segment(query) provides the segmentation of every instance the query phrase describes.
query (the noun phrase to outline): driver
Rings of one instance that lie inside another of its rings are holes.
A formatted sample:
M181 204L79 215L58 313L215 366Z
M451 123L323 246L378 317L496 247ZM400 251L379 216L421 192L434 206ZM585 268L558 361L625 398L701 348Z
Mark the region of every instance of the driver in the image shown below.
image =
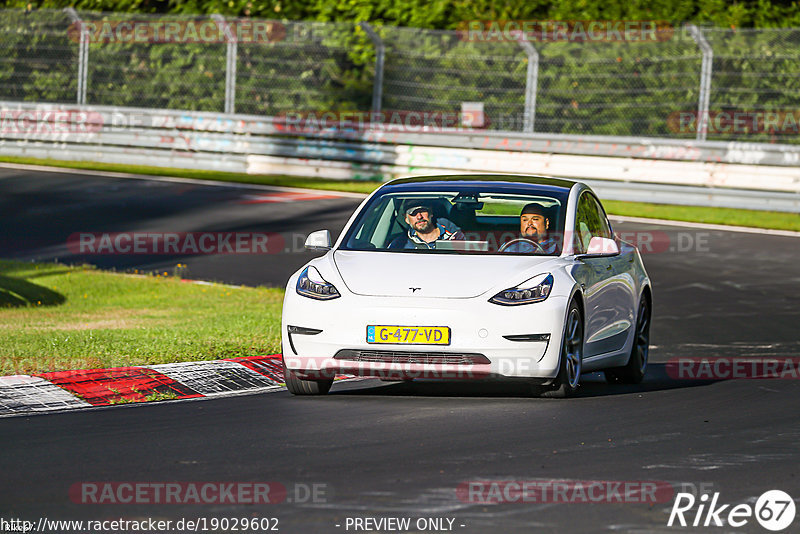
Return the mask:
M408 249L422 248L435 249L437 240L464 240L465 236L457 226L449 220L442 218L434 219L432 210L429 206L422 204L414 204L406 210L405 221L410 226L406 236L401 236L395 239L390 243L388 248L393 249L403 248Z
M550 220L547 216L544 208L541 204L535 203L530 203L524 206L520 214L520 237L511 242L502 252L553 254L557 251L557 240L549 236L548 232L550 224Z

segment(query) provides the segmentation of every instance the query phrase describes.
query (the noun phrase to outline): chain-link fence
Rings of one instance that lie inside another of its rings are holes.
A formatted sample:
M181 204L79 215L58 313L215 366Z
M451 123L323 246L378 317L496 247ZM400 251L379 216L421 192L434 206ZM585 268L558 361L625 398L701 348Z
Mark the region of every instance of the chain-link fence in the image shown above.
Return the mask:
M389 111L411 111L456 113L461 111L463 102L482 103L486 127L493 129L506 129L511 125L518 131L522 126L506 124L510 118L523 119L525 107L527 57L517 42L472 42L465 39L457 32L425 30L410 28L382 27L377 32L386 49L382 101L382 107Z
M714 54L710 85L710 123L708 131L708 139L743 140L750 142L800 142L798 127L800 120L800 28L778 29L743 29L736 31L715 28L704 30L704 34ZM724 120L738 110L744 117L740 125L732 124L732 119ZM762 117L762 123L754 125L748 115Z
M0 97L7 100L22 101L36 101L62 103L75 102L79 68L78 53L79 44L69 38L67 31L71 21L66 13L59 11L40 11L29 13L18 10L1 10L0 16Z
M252 114L278 115L296 112L321 112L327 110L369 110L372 87L374 52L370 41L357 25L338 23L290 22L270 21L274 26L272 39L258 39L248 43L239 43L236 65L236 112Z
M418 112L460 114L465 108L483 110L484 127L491 130L586 135L634 136L783 143L800 143L800 29L737 30L688 26L660 29L657 38L638 42L615 39L519 39L519 35L430 30L343 23L294 22L181 16L78 12L70 10L0 11L0 100L28 101L207 111L273 116L286 114L355 111L384 111L381 117Z
M568 134L593 134L626 136L673 137L694 136L694 132L682 132L671 129L670 118L681 112L696 112L698 105L701 64L701 54L695 42L682 29L654 42L599 42L595 43L569 42L547 42L536 45L541 55L539 93L537 101L537 130Z
M71 24L70 33L74 40L80 41L80 22L87 24L88 50L86 65L86 104L152 108L199 110L224 110L226 74L226 43L216 38L207 42L172 42L155 35L155 31L148 31L137 38L134 33L130 39L122 38L124 30L136 24L145 29L166 28L169 23L180 23L179 29L203 22L208 19L196 17L157 16L136 14L106 14L83 12L76 15L81 19ZM155 26L159 22L164 26Z

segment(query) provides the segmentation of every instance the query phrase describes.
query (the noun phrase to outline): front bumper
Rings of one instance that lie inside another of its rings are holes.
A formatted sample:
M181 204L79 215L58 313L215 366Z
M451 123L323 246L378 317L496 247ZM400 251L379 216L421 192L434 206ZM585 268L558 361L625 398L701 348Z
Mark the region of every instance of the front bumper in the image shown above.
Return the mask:
M369 297L347 294L334 300L318 301L298 295L291 287L287 292L284 302L282 324L283 355L286 367L307 378L330 377L340 374L389 378L477 379L494 378L532 378L551 379L557 375L567 301L566 297L554 295L542 302L518 306L502 306L490 303L484 296L462 299L399 297ZM451 333L450 345L373 344L366 341L367 325L428 326L449 326ZM477 355L485 357L459 361L458 355Z

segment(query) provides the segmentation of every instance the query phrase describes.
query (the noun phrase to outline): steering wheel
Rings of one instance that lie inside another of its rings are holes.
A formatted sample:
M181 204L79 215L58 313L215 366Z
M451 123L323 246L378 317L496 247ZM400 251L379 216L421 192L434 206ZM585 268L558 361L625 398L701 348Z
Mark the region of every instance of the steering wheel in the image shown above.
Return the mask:
M498 250L498 253L503 252L511 245L520 242L525 242L535 246L541 253L545 253L545 251L541 245L537 242L530 239L524 238L517 238L503 244Z

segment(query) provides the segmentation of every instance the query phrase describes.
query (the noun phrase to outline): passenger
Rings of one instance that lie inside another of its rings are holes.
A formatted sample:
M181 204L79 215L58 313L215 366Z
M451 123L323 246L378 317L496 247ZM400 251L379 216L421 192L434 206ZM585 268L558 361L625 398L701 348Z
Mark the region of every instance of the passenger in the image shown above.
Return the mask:
M435 219L429 206L422 204L415 204L406 210L405 220L409 227L407 235L396 238L389 244L388 248L393 249L435 249L437 240L464 240L465 236L457 226L449 220L442 218Z
M537 203L529 203L523 207L520 216L520 237L509 242L500 248L500 252L551 254L557 253L558 241L549 235L550 220L547 216L544 207Z

